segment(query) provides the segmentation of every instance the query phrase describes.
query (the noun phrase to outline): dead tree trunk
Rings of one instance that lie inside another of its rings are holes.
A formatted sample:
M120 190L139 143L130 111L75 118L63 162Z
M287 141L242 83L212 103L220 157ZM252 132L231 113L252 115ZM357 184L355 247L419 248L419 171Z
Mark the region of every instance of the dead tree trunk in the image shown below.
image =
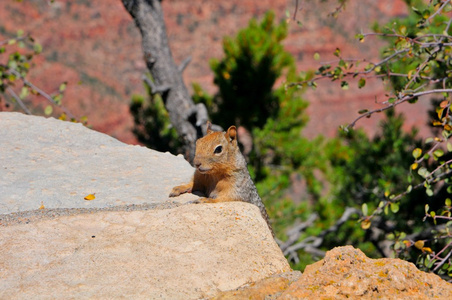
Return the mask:
M201 126L205 124L207 120L207 111L203 105L195 105L191 98L182 78L182 72L188 61L183 62L178 68L175 63L171 51L168 44L166 30L160 1L156 0L122 0L124 6L133 18L142 36L142 45L145 62L155 82L148 82L151 86L152 92L161 94L172 123L183 142L184 146L183 152L187 160L191 161L194 156L196 139L202 136Z

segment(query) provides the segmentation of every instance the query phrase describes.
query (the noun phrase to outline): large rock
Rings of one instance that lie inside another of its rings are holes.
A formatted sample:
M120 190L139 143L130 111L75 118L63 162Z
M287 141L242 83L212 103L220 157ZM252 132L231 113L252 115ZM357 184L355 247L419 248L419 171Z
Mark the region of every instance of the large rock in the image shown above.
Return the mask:
M182 158L156 152L142 147L125 145L107 136L90 130L78 124L13 113L0 113L0 290L0 299L61 298L140 298L193 299L214 296L220 291L235 289L244 284L260 280L274 274L292 271L272 237L257 207L243 202L211 204L189 204L197 196L187 195L173 199L167 197L171 187L188 180L194 170ZM94 193L96 198L91 201L84 200L84 196Z
M325 258L314 264L307 266L302 276L294 272L275 275L255 283L234 290L219 293L214 299L222 300L231 299L326 299L404 299L408 300L415 299L452 299L452 284L446 282L436 275L420 271L411 263L398 259L371 259L365 256L362 251L351 246L335 248L327 252Z
M279 299L452 299L452 285L443 280L435 274L427 273L418 270L414 264L398 259L371 259L365 256L363 252L350 246L334 248L327 253L324 259L307 267L299 280L291 285Z
M181 156L176 157L168 153L161 153L139 146L127 145L113 138L88 129L81 124L73 123L16 113L0 113L0 159L1 163L0 176L0 214L38 209L42 205L47 208L102 208L128 204L156 204L165 201L173 185L188 181L193 174L193 170ZM90 194L95 194L96 200L87 202L84 197Z

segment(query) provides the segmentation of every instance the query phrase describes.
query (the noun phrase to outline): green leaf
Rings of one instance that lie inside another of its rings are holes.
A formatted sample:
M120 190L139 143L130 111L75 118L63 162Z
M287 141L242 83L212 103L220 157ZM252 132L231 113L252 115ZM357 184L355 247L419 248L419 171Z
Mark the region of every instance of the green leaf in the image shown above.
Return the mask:
M363 88L365 86L366 82L365 78L360 78L358 82L358 86L359 88Z
M421 12L415 7L414 6L410 8L414 11L414 12L420 16L421 16Z
M363 110L359 110L358 113L359 114L364 114L370 111L367 109L361 109Z
M416 159L418 159L422 154L422 149L418 148L417 148L413 150L412 153L413 157Z
M317 60L321 59L320 58L320 54L316 52L314 55L314 59Z
M338 57L340 56L341 52L339 48L336 48L335 52L333 54Z
M422 177L424 178L428 177L430 173L429 172L425 167L422 167L418 169L418 174Z
M368 207L366 203L363 203L362 206L362 211L364 216L367 216L368 214Z
M25 85L23 88L22 86L19 96L19 98L23 100L24 99L29 95L29 90Z
M429 210L429 206L427 203L425 206L425 212L427 215Z
M286 13L286 18L290 18L290 14L289 10L286 10L285 15Z
M448 197L445 201L445 205L449 207L451 206L451 199L449 198Z
M36 43L33 45L34 53L36 54L40 54L42 51L42 46L40 44Z
M364 35L362 34L356 34L355 37L356 38L361 42L365 41L364 40Z
M448 186L447 189L447 193L452 194L452 186Z
M50 105L49 105L45 108L44 112L46 116L47 114L47 116L52 114L53 110L53 107Z
M448 142L447 145L447 150L450 152L452 152L452 144Z
M444 151L442 149L438 149L434 151L433 154L434 156L439 157L443 156L444 155Z
M397 213L399 210L399 204L397 203L390 203L390 208L393 213Z
M434 195L432 194L434 194L432 189L428 188L426 190L426 194L430 197Z
M422 17L425 19L429 18L430 16L430 11L428 9L424 10L424 12L422 13Z
M344 90L348 90L349 89L349 85L348 82L344 81L342 81L341 84L341 88Z
M399 29L399 30L402 35L406 35L407 31L407 27L404 25L402 25Z
M60 92L62 92L66 89L67 83L68 82L62 82L64 83L60 84L59 89Z
M59 95L56 95L52 97L56 104L59 105L61 104L61 102L63 95L61 94L57 94Z
M409 185L406 191L408 193L410 193L412 190L412 185Z

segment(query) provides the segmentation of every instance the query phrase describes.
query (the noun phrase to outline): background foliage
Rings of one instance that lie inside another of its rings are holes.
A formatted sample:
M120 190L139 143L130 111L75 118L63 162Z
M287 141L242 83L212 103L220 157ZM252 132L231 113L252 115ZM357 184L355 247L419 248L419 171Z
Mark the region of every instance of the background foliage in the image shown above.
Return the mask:
M56 83L60 86L52 93L47 93L27 79L30 69L34 66L33 58L42 52L42 46L34 40L32 36L23 32L23 30L18 30L16 35L0 42L0 108L3 107L23 111L27 114L38 114L58 117L63 120L82 121L87 121L84 118L78 119L68 110L62 105L62 100L67 83ZM30 105L35 96L40 96L47 100L48 104L42 108L37 105Z

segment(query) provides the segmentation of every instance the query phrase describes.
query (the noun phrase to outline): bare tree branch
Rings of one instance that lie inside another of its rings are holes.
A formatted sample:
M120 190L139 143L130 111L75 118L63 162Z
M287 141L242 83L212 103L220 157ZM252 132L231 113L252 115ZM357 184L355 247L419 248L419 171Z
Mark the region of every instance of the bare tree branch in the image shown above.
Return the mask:
M31 112L29 110L25 105L22 100L14 91L10 86L9 88L8 86L7 91L16 101L19 105L25 112L26 114L31 115Z
M326 235L333 232L337 232L342 225L354 214L361 214L360 210L352 207L347 207L341 217L337 222L327 229L323 231L316 237L311 236L306 238L300 242L295 243L298 239L302 232L314 222L317 217L315 214L311 215L306 222L298 225L287 232L290 233L289 240L280 246L284 254L287 255L296 262L298 261L298 256L296 252L297 251L302 249L306 252L313 254L317 256L324 256L324 251L320 250L319 248L324 241Z
M8 72L12 74L18 78L21 79L24 84L25 85L29 87L40 95L42 96L54 105L62 109L65 114L71 119L79 121L69 110L62 106L58 105L52 97L47 93L29 81L17 71L13 69L9 68ZM22 105L21 106L23 109Z
M142 36L142 45L145 61L154 81L152 84L146 81L150 86L155 85L152 89L156 92L162 93L162 98L170 117L170 121L176 130L183 143L183 152L186 159L190 160L194 157L196 140L200 137L202 132L197 124L196 115L192 113L196 110L195 105L184 83L180 72L185 68L189 61L187 60L182 63L180 67L176 66L170 49L168 43L161 5L161 1L155 0L122 0L123 5L133 18Z
M182 62L178 67L179 72L182 73L191 61L191 56L188 57L183 61Z
M399 99L393 103L387 106L382 108L369 111L363 114L362 114L350 123L350 124L346 126L346 129L351 128L353 128L359 120L366 117L370 117L372 114L385 111L398 105L402 103L412 99L430 94L445 93L452 93L452 89L432 89L434 90L429 90L411 94L406 95Z

